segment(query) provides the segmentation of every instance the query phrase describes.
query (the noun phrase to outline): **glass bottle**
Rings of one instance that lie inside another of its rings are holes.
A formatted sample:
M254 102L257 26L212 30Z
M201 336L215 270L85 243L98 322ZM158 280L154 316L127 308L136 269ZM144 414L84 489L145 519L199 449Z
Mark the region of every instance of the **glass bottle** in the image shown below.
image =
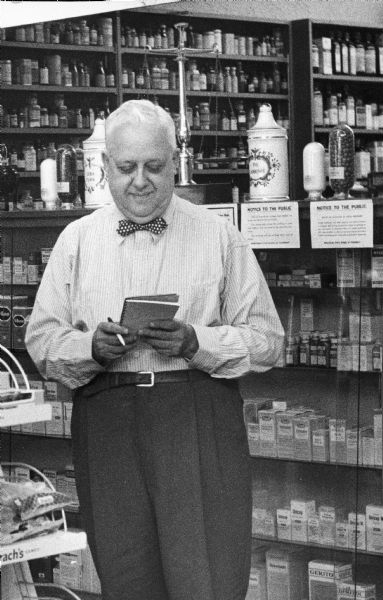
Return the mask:
M241 100L237 105L237 120L238 130L242 131L246 131L247 127L246 118L246 113L244 108L244 104Z
M161 78L161 89L164 90L168 90L169 88L169 70L167 66L166 60L162 60L160 64ZM198 73L198 86L199 84L199 71Z
M356 66L356 47L348 32L346 32L345 37L345 39L348 45L348 54L349 74L352 75L356 75L357 71Z
M231 111L230 116L230 130L233 131L237 131L238 129L238 124L236 115L234 111Z
M167 49L169 48L168 41L168 37L167 28L165 24L161 25L161 48L163 49Z
M161 70L157 61L156 60L153 64L151 72L151 77L152 85L153 89L160 89L161 87Z
M79 74L77 66L76 60L73 60L70 67L72 76L72 83L73 87L78 87L79 85Z
M352 129L346 123L341 123L333 128L329 135L329 155L330 163L329 165L330 185L334 192L337 199L343 199L348 197L348 194L354 183L355 179L355 153L354 134Z
M342 72L341 57L341 49L338 37L335 37L334 33L331 34L332 44L332 68L333 74L339 74Z
M274 87L273 85L273 90L275 94L280 94L281 92L281 76L279 68L277 63L274 63L273 72L273 81Z
M249 129L254 126L256 122L256 118L254 108L252 108L252 107L248 109L246 117L246 125L247 129Z
M236 68L237 67L233 66L231 68L231 83L232 93L234 94L238 93L238 77L236 72Z
M97 87L102 87L100 88L106 87L106 77L104 68L103 63L102 61L99 61L97 69L95 76L95 81L94 85Z
M144 74L144 70L141 66L136 76L136 88L139 89L144 89L145 81Z
M39 81L40 85L48 85L49 83L49 72L46 60L44 60L39 70Z
M80 62L78 68L79 81L79 85L80 87L84 87L86 86L86 82L85 75L84 66L82 62Z
M346 123L351 127L355 127L355 100L353 96L348 92L346 87L345 95L346 107Z
M363 75L365 74L366 70L365 51L365 47L362 41L360 32L355 33L356 55L356 74Z
M313 103L314 115L314 125L319 126L323 126L323 96L321 91L316 84L314 87L314 99Z
M224 131L229 131L230 129L230 120L225 110L222 110L221 119L221 130Z
M248 83L247 81L247 77L242 67L242 63L240 62L239 61L237 69L238 73L238 89L239 93L246 93L247 91L247 87Z
M199 82L199 89L202 91L206 91L207 89L207 77L205 68L202 67L200 71Z
M366 74L371 75L376 75L376 52L374 44L372 42L371 36L368 32L366 35L366 40L365 63L365 68Z
M224 82L224 91L227 93L232 93L232 84L230 71L230 67L228 66L225 67Z
M219 69L216 78L216 85L217 91L222 92L224 92L225 88L224 87L224 77L221 66L219 66Z
M377 35L376 42L377 66L377 74L379 75L383 75L383 32L381 32L381 33Z
M200 121L199 105L198 104L194 107L193 116L193 129L198 130L199 130L201 126Z
M197 63L194 61L192 61L190 67L191 74L190 83L190 89L193 91L199 91L200 89L200 82L199 77L200 79L200 73L197 67Z
M346 31L343 38L340 32L338 32L341 49L341 57L342 69L342 73L348 75L349 73L349 35Z
M58 149L56 155L57 192L62 208L72 208L77 196L78 190L77 158L75 149L70 144L65 144Z
M319 73L319 50L318 46L314 40L313 39L312 45L312 49L311 53L312 57L312 67L313 73Z
M267 79L264 72L262 72L260 77L259 84L259 92L262 94L267 94Z

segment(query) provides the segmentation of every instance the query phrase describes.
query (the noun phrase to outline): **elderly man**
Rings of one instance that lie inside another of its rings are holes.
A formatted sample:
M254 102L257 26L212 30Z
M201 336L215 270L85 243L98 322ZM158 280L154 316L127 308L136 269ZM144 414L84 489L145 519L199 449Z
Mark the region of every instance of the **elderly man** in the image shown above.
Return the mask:
M176 147L173 119L162 109L146 100L132 100L119 107L106 120L106 168L115 205L102 208L68 225L57 240L40 286L26 336L27 349L43 375L75 389L72 422L73 455L81 512L101 584L103 600L244 600L249 576L251 532L251 474L237 378L250 371L265 371L275 363L282 347L283 331L265 281L249 245L232 225L174 195ZM180 307L175 319L153 322L134 334L118 324L125 296L165 293L179 293ZM124 346L115 334L123 336Z

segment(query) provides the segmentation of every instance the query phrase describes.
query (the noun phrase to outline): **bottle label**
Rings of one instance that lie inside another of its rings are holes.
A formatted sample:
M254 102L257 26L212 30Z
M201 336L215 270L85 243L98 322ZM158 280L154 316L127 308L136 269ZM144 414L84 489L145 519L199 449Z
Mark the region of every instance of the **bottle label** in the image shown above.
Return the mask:
M330 179L338 179L343 180L344 178L344 167L340 166L341 167L331 167L330 165L329 171L329 175Z
M70 182L68 181L65 181L61 182L57 182L57 191L60 193L69 193L70 191Z

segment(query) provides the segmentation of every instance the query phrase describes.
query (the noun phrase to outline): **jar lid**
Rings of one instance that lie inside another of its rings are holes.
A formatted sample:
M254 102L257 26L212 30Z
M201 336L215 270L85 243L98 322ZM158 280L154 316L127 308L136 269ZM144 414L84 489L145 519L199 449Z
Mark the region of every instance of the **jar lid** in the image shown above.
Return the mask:
M268 134L274 136L286 136L286 129L277 124L273 117L271 104L265 103L260 106L259 115L257 121L254 126L249 129L248 132L249 135L253 135L258 138L260 133L264 134Z

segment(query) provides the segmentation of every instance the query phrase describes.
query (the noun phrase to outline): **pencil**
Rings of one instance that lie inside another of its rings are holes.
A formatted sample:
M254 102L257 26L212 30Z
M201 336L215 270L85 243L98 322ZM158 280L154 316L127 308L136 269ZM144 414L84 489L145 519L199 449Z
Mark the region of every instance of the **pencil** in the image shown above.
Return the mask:
M121 334L117 333L118 334L115 334L121 345L125 346L126 345L124 339ZM113 323L115 322L111 319L113 318L108 317L108 322Z

